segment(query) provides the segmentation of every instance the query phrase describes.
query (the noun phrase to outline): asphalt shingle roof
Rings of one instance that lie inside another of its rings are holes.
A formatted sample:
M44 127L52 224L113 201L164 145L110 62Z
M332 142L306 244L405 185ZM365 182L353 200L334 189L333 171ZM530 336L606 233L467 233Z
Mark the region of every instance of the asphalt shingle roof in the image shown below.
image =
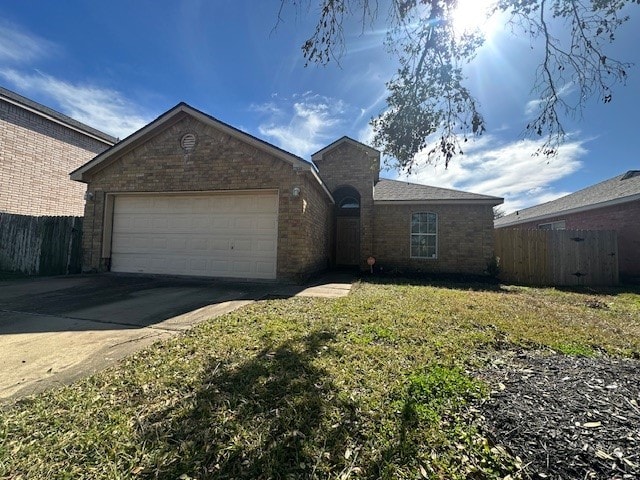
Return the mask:
M23 105L29 108L37 111L58 121L66 124L74 128L85 132L104 141L106 143L113 145L117 140L116 138L101 131L76 120L70 117L45 106L20 95L7 89L0 87L0 98L4 97L12 101Z
M406 182L402 181L385 179L380 179L374 188L374 201L481 201L495 201L496 205L502 203L503 199L498 197L483 195L462 191Z
M505 216L495 221L495 226L499 227L526 222L542 217L546 217L581 208L596 207L601 204L627 198L631 200L640 195L640 170L631 170L627 172L617 176L558 199L536 206L521 210Z

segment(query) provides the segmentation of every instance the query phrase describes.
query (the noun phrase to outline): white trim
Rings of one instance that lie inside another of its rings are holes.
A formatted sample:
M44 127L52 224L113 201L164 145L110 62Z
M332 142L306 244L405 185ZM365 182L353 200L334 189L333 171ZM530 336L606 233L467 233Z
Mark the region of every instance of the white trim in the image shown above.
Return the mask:
M515 225L532 222L536 222L547 219L574 214L607 207L632 202L640 199L640 193L633 195L594 204L565 210L557 211L553 213L535 216L524 219L519 219L495 225L495 228L502 228Z
M410 213L409 232L409 258L417 260L437 260L439 257L439 217L438 213L434 212L424 211L416 211ZM413 235L426 235L435 236L435 256L430 257L416 256L412 256L411 242ZM411 231L412 227L412 219L413 215L422 213L435 215L436 223L436 230L435 234L427 233L414 233Z
M537 228L543 230L565 230L566 228L566 222L564 219L560 220L545 223L541 223L537 225ZM555 228L559 226L560 228ZM544 228L547 227L549 228Z
M64 127L82 134L106 145L112 146L114 143L73 125L58 119L41 111L2 95L0 98L10 104L14 105Z
M169 191L112 191L104 193L108 196L111 195L142 195L153 196L171 196L175 195L184 196L213 195L217 194L222 195L227 195L231 193L236 194L245 194L249 195L254 194L267 194L274 193L279 194L279 189L275 188L267 188L265 189L228 189L206 190Z

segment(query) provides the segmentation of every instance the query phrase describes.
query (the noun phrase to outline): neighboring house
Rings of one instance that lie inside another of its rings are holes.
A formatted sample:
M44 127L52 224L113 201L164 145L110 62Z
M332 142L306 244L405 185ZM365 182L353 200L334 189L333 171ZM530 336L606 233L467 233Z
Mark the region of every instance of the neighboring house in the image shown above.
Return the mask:
M0 87L0 213L40 216L81 216L84 211L84 187L69 179L68 173L86 162L115 143L116 139L69 117L12 92Z
M616 230L618 240L618 263L620 275L624 277L640 277L640 170L631 170L620 175L561 198L507 215L495 221L495 228L562 229L595 230Z
M346 137L313 154L312 163L221 122L182 102L126 139L71 173L71 179L88 183L84 228L84 270L297 280L333 265L351 265L365 269L370 255L377 259L376 266L418 271L483 274L493 255L493 207L503 201L499 198L396 181L379 179L380 152Z

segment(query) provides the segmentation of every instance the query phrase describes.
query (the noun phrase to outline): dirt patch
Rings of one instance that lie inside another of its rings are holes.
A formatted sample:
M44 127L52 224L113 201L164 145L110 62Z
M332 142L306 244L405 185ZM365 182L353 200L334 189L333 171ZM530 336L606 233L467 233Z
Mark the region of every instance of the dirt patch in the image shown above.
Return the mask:
M629 359L571 357L547 352L523 351L494 358L485 369L477 374L491 386L491 396L478 406L488 434L494 443L522 460L522 478L575 479L640 479L640 361Z

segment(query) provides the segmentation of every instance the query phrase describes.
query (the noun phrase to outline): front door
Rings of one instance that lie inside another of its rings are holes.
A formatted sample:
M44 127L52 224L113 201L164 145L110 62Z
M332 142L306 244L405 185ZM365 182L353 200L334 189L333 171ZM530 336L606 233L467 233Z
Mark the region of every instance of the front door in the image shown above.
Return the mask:
M336 265L359 265L360 261L360 217L338 217L336 220Z

